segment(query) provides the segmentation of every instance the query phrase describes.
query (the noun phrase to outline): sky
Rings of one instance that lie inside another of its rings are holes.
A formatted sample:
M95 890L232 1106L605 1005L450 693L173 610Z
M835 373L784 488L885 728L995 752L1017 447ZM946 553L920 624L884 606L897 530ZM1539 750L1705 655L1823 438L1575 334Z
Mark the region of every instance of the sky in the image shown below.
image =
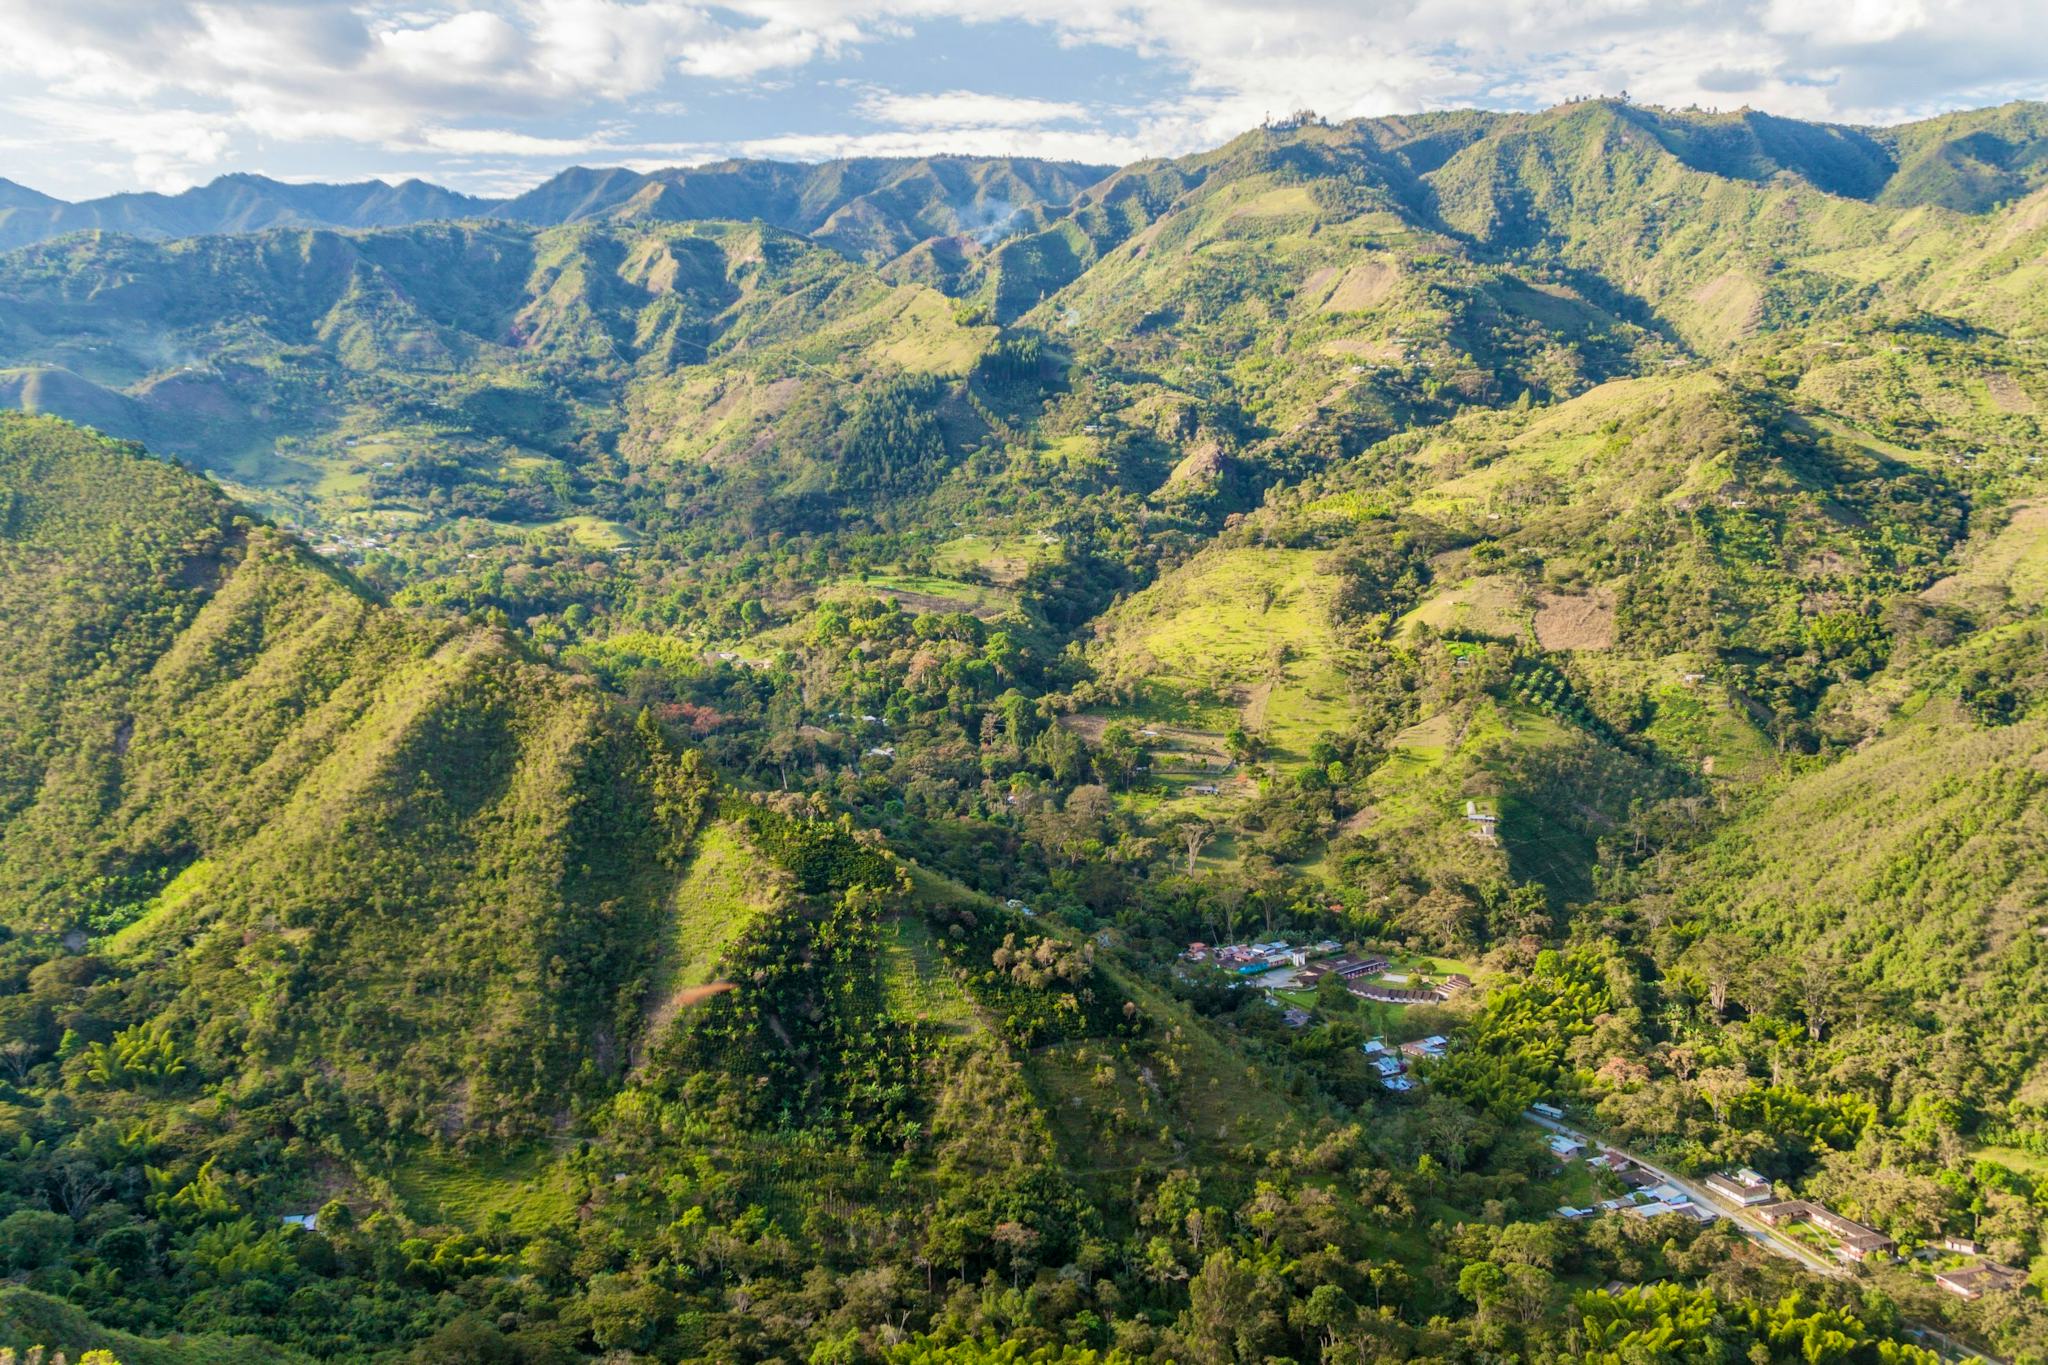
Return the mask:
M137 189L175 191L235 171L293 180L425 179L483 196L513 194L570 165L682 166L737 155L810 161L844 155L1019 154L1108 163L1200 150L1300 106L1334 119L1456 107L1532 110L1587 94L1858 123L1887 123L2020 98L2048 99L2048 0L1127 0L733 0L717 5L641 0L0 0L0 176L67 200Z

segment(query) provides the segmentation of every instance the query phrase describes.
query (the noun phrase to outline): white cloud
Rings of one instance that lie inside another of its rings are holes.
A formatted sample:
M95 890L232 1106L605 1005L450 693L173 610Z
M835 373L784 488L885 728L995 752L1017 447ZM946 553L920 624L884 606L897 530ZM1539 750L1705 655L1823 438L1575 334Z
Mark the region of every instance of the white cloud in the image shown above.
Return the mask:
M351 144L421 159L420 171L456 179L528 174L514 163L579 158L638 159L655 147L827 156L839 150L998 151L1107 158L1183 152L1223 141L1266 115L1305 105L1337 118L1463 105L1527 108L1582 94L1620 91L1668 104L1751 104L1787 114L1873 123L2048 91L2037 35L2048 23L2048 0L1118 0L723 0L0 0L0 137L15 164L41 140L53 175L169 184L244 163L290 173L313 148ZM1100 98L1064 69L999 68L969 77L945 65L941 21L1032 26L1066 49L1111 49L1146 67L1147 106L1123 86ZM888 43L935 43L927 89L861 83L852 109L804 107L808 81ZM763 119L758 136L734 135L729 103L716 137L699 130L702 112L739 96ZM500 158L484 169L461 158Z
M1056 122L1080 122L1089 118L1089 111L1078 103L957 90L938 94L909 95L877 90L860 100L860 112L870 120L900 127L925 129L1028 128Z
M9 122L18 119L35 128L37 136L76 154L98 155L97 164L126 177L126 187L167 192L188 188L224 159L231 142L231 121L221 116L176 109L142 110L80 100L45 98L12 98L0 103Z

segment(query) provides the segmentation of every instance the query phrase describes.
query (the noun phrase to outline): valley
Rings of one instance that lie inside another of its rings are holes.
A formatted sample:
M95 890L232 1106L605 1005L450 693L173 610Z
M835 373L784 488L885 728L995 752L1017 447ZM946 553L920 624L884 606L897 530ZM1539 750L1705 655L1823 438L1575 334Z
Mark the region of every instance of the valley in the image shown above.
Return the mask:
M2026 102L1874 130L1594 99L1542 111L1272 123L1204 153L1119 166L964 156L567 172L516 198L232 178L183 194L0 208L0 1348L106 1349L122 1360L965 1363L2046 1359L2048 1335L2048 272L2048 113ZM1896 1258L1839 1266L1716 1219L1625 1213L1617 1175L1560 1158L1525 1115L1540 1103L1693 1190L1736 1168L1882 1236Z

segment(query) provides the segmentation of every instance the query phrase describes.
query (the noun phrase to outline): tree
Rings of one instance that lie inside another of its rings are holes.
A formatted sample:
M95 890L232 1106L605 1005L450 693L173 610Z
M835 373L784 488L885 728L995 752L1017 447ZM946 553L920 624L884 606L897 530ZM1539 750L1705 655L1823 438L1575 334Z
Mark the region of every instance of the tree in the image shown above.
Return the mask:
M74 1230L74 1220L61 1214L44 1210L22 1209L0 1220L0 1264L10 1270L27 1271L56 1263L70 1246Z
M1724 1017L1731 987L1743 971L1746 957L1738 940L1726 934L1708 934L1687 951L1681 960L1681 965L1698 974L1706 986L1710 1006L1716 1019Z
M1257 1282L1254 1273L1228 1249L1212 1254L1189 1282L1189 1305L1177 1322L1177 1334L1186 1345L1185 1358L1195 1365L1234 1365L1239 1358L1239 1335L1251 1314Z
M1713 1111L1717 1122L1725 1122L1729 1108L1736 1098L1750 1088L1751 1081L1747 1071L1738 1065L1705 1069L1699 1076L1698 1089Z
M1215 831L1211 825L1197 818L1189 818L1180 822L1175 829L1186 856L1186 870L1190 876L1195 872L1197 859L1202 851L1213 839Z

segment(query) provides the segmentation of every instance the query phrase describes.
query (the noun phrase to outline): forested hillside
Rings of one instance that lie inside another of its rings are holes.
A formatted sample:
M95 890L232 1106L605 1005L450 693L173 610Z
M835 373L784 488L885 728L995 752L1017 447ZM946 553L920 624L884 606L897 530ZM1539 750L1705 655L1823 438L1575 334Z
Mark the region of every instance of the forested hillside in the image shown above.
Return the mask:
M964 158L571 173L501 205L251 184L125 207L63 236L75 207L1 197L1 379L0 594L0 1275L0 1346L109 1350L121 1360L1038 1362L1839 1360L2048 1359L2048 350L2048 125L2033 104L1874 130L1589 99L1543 112L1272 123L1205 154L1116 168ZM1771 1226L1703 1191L1716 1173L1787 1207ZM1629 1152L1594 1165L1536 1119Z

